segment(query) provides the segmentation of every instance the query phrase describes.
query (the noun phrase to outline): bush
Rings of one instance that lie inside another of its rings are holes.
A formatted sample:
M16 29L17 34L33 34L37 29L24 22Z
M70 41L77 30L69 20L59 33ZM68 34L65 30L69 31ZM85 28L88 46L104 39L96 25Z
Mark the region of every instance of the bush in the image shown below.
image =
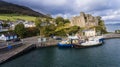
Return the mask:
M20 36L20 38L24 38L25 36L26 30L24 24L20 23L21 24L17 24L15 27L15 28L14 32Z
M30 27L32 28L25 28L26 32L25 34L26 36L24 37L30 37L39 35L39 31L40 32L38 28L34 27Z

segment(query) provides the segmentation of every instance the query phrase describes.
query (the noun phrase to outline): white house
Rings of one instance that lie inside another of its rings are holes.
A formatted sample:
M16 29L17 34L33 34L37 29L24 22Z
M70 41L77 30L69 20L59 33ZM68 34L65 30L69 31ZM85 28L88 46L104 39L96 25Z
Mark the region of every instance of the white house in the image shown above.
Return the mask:
M21 23L24 24L25 28L31 27L35 27L35 23L34 22L24 21L18 21L16 22L12 24L11 23L11 27L14 31L14 29L16 25Z
M94 30L84 30L83 33L83 35L88 37L95 36L96 35L96 31Z
M35 23L33 22L29 22L27 21L23 23L26 28L31 27L35 27Z
M11 33L6 33L8 34L3 34L0 36L0 40L7 41L14 40L12 39L17 39L19 37L15 34Z
M0 33L2 30L2 23L0 21Z

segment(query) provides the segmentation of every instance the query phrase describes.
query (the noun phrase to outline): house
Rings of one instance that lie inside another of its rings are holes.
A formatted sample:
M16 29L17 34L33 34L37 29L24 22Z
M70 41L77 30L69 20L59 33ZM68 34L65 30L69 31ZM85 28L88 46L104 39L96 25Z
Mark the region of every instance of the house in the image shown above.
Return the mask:
M48 22L41 22L41 25L39 26L49 26L51 24Z
M83 35L88 37L95 36L96 35L96 31L93 29L89 29L91 30L85 30L83 31Z
M35 23L30 21L21 21L23 20L19 21L21 20L17 21L11 24L11 28L13 31L16 25L21 23L24 24L25 28L31 27L35 27Z
M8 22L6 23L3 22L5 21L0 20L0 32L4 31L8 31L9 27L10 29ZM4 26L4 24L5 24L5 25Z
M0 33L2 30L2 22L0 22Z
M31 27L35 27L35 24L36 23L27 21L23 23L26 28Z
M0 36L0 40L7 41L13 40L18 38L17 34L11 33L6 33L8 34L3 34Z

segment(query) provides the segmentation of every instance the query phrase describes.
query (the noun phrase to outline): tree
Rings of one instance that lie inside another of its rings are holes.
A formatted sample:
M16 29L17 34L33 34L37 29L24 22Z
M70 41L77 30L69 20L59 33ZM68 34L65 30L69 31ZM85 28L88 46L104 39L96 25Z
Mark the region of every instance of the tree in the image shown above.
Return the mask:
M24 25L25 24L19 23L21 24L18 24L15 26L15 30L14 30L16 34L17 34L21 37L19 38L24 38L25 36L26 31Z
M59 18L58 16L55 20L56 24L60 24L61 22L64 23L64 18L59 16Z
M55 33L54 29L55 30L56 29L55 25L51 24L50 25L41 27L40 30L41 31L40 34L44 36L49 36Z
M41 22L42 22L40 18L36 18L35 20L35 24L37 28L40 28L41 26Z
M98 26L101 33L102 34L107 33L105 25L103 20L100 19L98 25L100 26Z
M64 23L70 23L70 20L68 19L64 19Z
M25 34L26 37L37 36L39 33L40 32L38 28L36 27L29 27L31 28L26 28L26 36Z
M80 27L78 26L73 26L69 28L66 28L65 30L66 34L76 34L80 29Z

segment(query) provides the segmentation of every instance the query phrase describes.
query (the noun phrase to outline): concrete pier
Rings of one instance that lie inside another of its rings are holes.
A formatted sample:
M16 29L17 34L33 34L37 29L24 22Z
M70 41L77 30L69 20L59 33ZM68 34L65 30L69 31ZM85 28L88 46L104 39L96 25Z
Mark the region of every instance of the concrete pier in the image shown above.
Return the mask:
M110 33L111 34L106 34L102 36L106 39L116 38L120 38L120 34Z
M22 46L12 49L4 53L1 53L0 56L0 63L2 63L6 61L16 55L26 50L33 48L35 46L33 44L27 45L23 44Z
M58 42L57 40L48 40L45 42L38 43L37 38L38 37L34 37L25 39L24 40L22 43L23 44L18 44L18 47L16 47L12 49L8 50L9 49L6 47L1 49L0 54L0 64L5 62L6 61L19 54L22 52L27 51L25 50L29 50L33 48L41 48L45 47L56 46ZM3 50L4 48L5 50ZM17 45L17 44L16 43L16 45ZM6 50L6 49L7 49L7 50Z
M57 46L57 45L59 41L53 41L55 40L51 41L43 42L36 44L35 43L36 48L49 47L53 46Z

